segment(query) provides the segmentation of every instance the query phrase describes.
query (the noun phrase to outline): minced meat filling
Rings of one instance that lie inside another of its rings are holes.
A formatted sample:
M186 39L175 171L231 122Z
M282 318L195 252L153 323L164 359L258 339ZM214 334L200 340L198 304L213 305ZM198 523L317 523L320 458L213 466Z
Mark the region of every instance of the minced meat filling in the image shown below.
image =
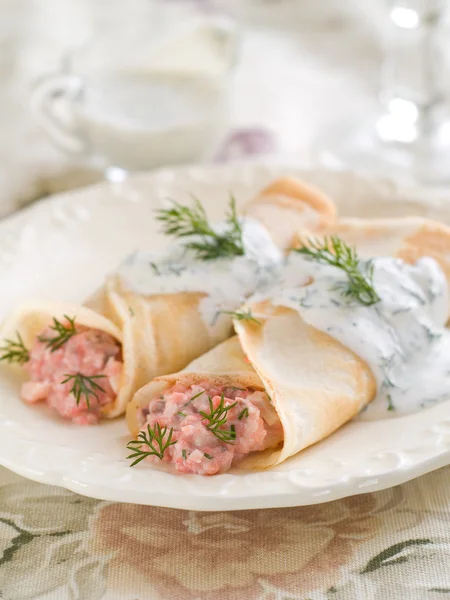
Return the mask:
M261 413L268 400L264 392L234 387L213 387L206 382L198 385L187 386L180 384L175 385L158 399L151 402L148 408L141 409L140 416L143 432L149 426L153 431L158 425L172 430L172 444L165 449L162 460L173 464L178 472L208 475L226 472L230 467L251 452L258 451L278 445L282 435L281 424L277 419L270 425L263 419ZM159 463L160 458L151 455L148 460Z
M56 334L48 327L37 339L30 352L29 360L24 366L31 379L22 385L21 396L26 402L33 403L44 401L62 417L70 419L78 424L94 424L98 422L103 409L115 401L120 383L123 367L120 344L110 335L101 331L77 325L76 332L54 351L46 341Z

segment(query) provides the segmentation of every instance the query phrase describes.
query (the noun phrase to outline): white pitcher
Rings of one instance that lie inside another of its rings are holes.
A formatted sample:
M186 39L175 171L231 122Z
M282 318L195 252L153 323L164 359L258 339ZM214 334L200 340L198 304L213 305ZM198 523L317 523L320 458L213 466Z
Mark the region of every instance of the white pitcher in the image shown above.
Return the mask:
M107 30L64 55L58 72L46 75L35 83L31 98L32 108L40 123L55 145L65 152L88 158L91 163L109 173L119 171L143 170L163 165L191 162L210 156L228 129L230 109L230 80L236 60L238 44L237 28L230 19L213 15L187 19L149 31L144 39L142 23L137 37L133 38L129 28L115 36L115 28Z

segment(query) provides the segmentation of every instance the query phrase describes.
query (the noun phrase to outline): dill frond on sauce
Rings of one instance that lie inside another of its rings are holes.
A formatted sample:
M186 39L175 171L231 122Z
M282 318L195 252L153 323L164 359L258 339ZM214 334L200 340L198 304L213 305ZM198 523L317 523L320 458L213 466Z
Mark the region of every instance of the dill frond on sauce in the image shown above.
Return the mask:
M341 291L343 296L355 299L366 307L381 301L374 287L373 278L373 264L369 261L363 267L357 255L355 248L348 245L337 236L332 236L328 238L324 238L323 242L315 240L308 240L307 245L295 249L296 252L311 260L338 268L345 272L348 281Z
M220 232L215 230L210 223L203 206L198 199L194 198L193 206L189 207L174 201L168 209L158 209L156 218L163 224L163 231L166 235L181 238L186 238L185 247L193 252L197 259L205 261L226 257L244 255L244 249L242 235L242 228L237 215L235 198L231 195L228 211L225 217L225 229ZM187 239L195 236L194 240Z

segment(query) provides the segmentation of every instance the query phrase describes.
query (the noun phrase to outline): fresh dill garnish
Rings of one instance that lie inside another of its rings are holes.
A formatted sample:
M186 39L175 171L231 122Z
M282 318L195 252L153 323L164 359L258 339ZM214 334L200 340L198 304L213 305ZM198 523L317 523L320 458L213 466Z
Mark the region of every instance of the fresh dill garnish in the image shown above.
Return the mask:
M430 342L434 341L441 338L442 337L442 333L430 327L425 324L421 323L421 325L426 334L426 335Z
M195 395L188 401L182 406L183 408L187 406L199 397L204 393L204 390Z
M245 407L241 412L238 417L239 420L242 420L243 417L247 418L249 416L249 412L247 407Z
M126 459L135 459L130 466L134 466L149 456L156 456L160 459L163 459L164 454L168 447L176 443L176 441L172 441L173 432L173 428L170 428L169 433L167 426L162 428L158 422L153 429L148 423L147 428L147 433L144 431L140 431L136 440L130 441L127 445L127 449L133 452ZM148 447L150 450L142 450L142 446Z
M374 287L373 278L373 265L369 260L363 272L355 248L348 245L337 236L331 236L322 242L315 240L308 240L308 245L294 250L309 259L341 269L347 274L348 282L342 290L342 296L354 298L364 305L369 306L381 301Z
M208 399L210 412L208 413L201 411L198 412L204 419L208 421L206 428L212 432L220 441L227 443L232 443L236 438L236 434L234 425L231 425L229 430L220 429L227 423L227 412L236 406L237 402L227 406L223 405L225 401L223 392L222 393L219 405L214 409L212 400L209 396Z
M394 411L395 409L395 407L392 401L392 398L390 394L387 394L386 397L388 404L387 410L390 411Z
M128 307L129 312L130 316L134 317L135 315L135 314L134 310L130 307Z
M227 386L226 388L227 390L231 390L236 392L237 391L246 391L246 388L243 388L235 386Z
M395 360L395 353L392 354L388 356L382 356L380 360L381 365L386 369L389 369L393 367Z
M30 358L29 353L23 342L22 338L16 330L16 340L6 339L4 341L4 345L0 349L0 361L5 361L9 363L17 363L22 365L29 361Z
M154 273L158 276L162 275L156 263L154 262L150 262L150 265Z
M220 311L221 313L226 314L231 316L235 319L241 321L250 321L255 323L261 326L261 321L255 318L252 313L250 308L245 311L244 309L240 309L236 311Z
M187 416L186 413L179 411L175 414L182 416L183 418Z
M163 230L166 235L182 238L196 237L196 239L185 243L185 247L194 252L197 259L206 261L224 257L245 255L242 237L242 229L237 215L235 198L231 195L228 212L225 217L226 226L222 232L217 232L210 224L204 208L198 199L194 198L194 203L192 207L186 206L173 202L170 208L157 210L157 219L163 223Z
M385 372L381 387L385 389L388 388L392 388L396 386L394 384L387 373Z
M98 392L106 392L95 380L98 379L105 378L105 375L100 375L86 376L80 373L74 374L64 374L65 379L60 383L64 384L69 382L73 382L73 385L70 391L75 397L77 406L80 402L83 395L84 396L88 409L90 409L90 397L92 396L96 399L98 399Z
M182 451L182 455L183 459L186 459L187 457L187 453L186 449L183 449Z
M68 322L68 326L54 318L53 319L53 324L49 328L55 332L54 337L46 337L42 335L38 336L38 340L43 343L53 352L57 350L65 344L71 337L77 333L75 325L75 317L71 318L65 314L64 317Z
M210 455L206 453L204 453L204 456L208 459L210 460L214 458Z
M381 386L382 389L387 389L396 387L392 380L390 376L389 371L393 368L395 359L395 353L389 356L385 356L381 357L380 363L383 368L383 376L384 374L383 380Z
M189 268L185 265L174 262L169 262L166 267L167 269L167 273L170 275L174 275L178 277L185 271Z

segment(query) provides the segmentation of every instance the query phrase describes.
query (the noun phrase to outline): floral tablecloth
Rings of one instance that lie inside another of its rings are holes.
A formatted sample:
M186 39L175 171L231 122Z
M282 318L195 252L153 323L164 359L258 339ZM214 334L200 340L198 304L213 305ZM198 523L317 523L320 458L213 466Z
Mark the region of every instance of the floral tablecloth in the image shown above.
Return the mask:
M31 482L0 469L0 598L10 600L285 600L440 600L450 596L450 469L445 468L389 490L357 496L315 506L281 509L206 513L99 501L79 496L68 491Z

